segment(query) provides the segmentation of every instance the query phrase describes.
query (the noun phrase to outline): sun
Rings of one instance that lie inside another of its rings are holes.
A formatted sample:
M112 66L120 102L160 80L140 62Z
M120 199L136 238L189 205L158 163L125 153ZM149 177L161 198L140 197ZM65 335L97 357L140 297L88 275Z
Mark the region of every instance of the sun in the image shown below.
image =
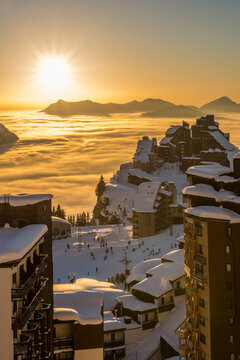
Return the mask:
M58 90L63 88L69 83L71 75L71 70L69 65L65 59L60 57L46 57L41 59L38 65L37 70L37 79L42 85L42 86L48 90Z

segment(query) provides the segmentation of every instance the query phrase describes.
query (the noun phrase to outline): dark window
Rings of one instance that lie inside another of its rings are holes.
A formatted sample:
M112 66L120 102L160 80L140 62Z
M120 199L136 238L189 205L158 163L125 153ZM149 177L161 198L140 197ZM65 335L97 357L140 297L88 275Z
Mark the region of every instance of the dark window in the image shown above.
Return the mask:
M199 299L199 307L200 305L203 309L205 307L205 303L204 299L200 298Z
M115 333L111 333L111 343L115 343Z
M226 285L226 289L230 291L232 290L232 282L231 281L227 281Z
M199 244L197 244L197 251L201 254L203 254L203 246Z
M177 289L181 288L180 287L180 281L177 281Z
M196 222L195 225L195 227L196 235L201 236L202 236L202 227L200 222Z
M42 209L42 213L46 213L46 206L42 206L41 211Z
M16 274L15 272L12 276L12 283L15 284L16 284Z
M200 333L200 338L199 336L200 342L201 342L205 344L206 343L206 339L205 335L204 335Z
M17 301L14 301L13 299L13 313L14 315L17 310Z
M227 302L227 307L228 309L232 309L233 307L233 300L232 299L228 299Z
M202 264L198 264L197 262L196 267L196 272L199 273L203 274L204 272L204 268Z
M41 243L39 246L39 254L44 254L44 243Z
M161 305L164 305L164 297L162 297L161 300Z
M198 283L197 287L199 288L197 289L204 290L204 285L199 283Z
M204 326L205 326L205 318L202 316L200 316L200 324Z
M146 313L145 316L145 320L147 323L148 319L148 313Z

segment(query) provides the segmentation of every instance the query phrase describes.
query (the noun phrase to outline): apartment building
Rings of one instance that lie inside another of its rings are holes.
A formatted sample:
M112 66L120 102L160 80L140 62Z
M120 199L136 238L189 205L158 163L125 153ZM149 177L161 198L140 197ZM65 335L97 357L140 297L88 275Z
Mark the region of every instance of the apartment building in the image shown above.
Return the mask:
M184 325L179 330L180 345L179 350L180 357L188 359L205 359L209 360L222 359L228 359L232 360L239 359L240 353L240 330L238 325L240 320L239 316L240 296L240 264L239 260L240 252L240 243L239 239L240 223L239 178L238 174L239 168L239 155L237 154L233 160L234 170L218 165L198 166L191 168L187 171L189 180L191 185L183 190L184 201L188 202L189 208L185 210L184 219L184 240L186 287L186 317Z

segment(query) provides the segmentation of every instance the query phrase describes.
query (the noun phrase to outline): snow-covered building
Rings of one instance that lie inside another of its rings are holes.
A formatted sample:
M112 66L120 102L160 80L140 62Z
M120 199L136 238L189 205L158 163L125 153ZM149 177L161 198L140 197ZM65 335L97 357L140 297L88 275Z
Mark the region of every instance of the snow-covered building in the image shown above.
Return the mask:
M60 289L57 287L54 288L54 344L54 353L56 359L91 359L102 360L103 358L104 339L103 326L103 293L100 292L74 289L69 289L66 283L66 288L62 284Z
M52 232L53 240L56 239L60 239L66 237L71 237L72 233L72 226L70 222L64 219L54 216L52 216Z
M155 138L151 139L148 138L148 136L143 136L142 140L139 140L137 144L137 149L133 159L133 168L138 168L146 172L150 172L154 171L157 167L158 166L157 161L157 142Z
M117 313L119 317L128 316L132 318L136 323L141 324L143 330L148 330L154 328L158 322L158 305L153 303L146 302L138 299L135 295L130 294L126 295L120 296L116 298L117 303L116 307Z
M160 146L158 148L158 152L159 158L167 162L171 162L176 161L177 158L181 159L181 157L190 155L191 150L190 143L191 136L190 135L190 130L188 122L183 121L182 125L173 125L166 131L165 136L160 142Z
M40 195L0 196L0 273L2 294L1 295L1 320L0 327L2 336L0 342L1 358L6 360L19 359L51 359L53 354L52 347L52 259L51 232L51 203L52 195Z
M155 258L147 260L146 260L139 263L131 270L131 272L126 281L129 287L131 287L146 278L146 273L151 269L158 265L162 262L161 258Z
M239 235L240 229L239 184L239 154L233 158L233 170L222 166L218 164L192 167L187 171L191 186L183 190L184 201L188 203L189 208L185 210L184 219L184 241L186 285L186 319L179 332L180 344L179 352L181 357L188 358L193 356L205 359L218 359L222 358L237 359L240 355L240 331L238 326L239 320L239 294L240 290L239 283L240 265L239 260L240 250Z
M143 336L142 331L142 326L136 322L130 317L118 317L114 316L112 312L108 311L109 312L104 312L104 360L121 359L128 355L133 349L137 347L139 341L141 341Z
M170 223L169 209L169 205L172 201L173 196L171 192L165 189L163 185L159 182L145 182L140 184L138 188L138 193L134 201L132 221L133 223L133 237L136 238L148 236L156 234L160 230L168 227Z

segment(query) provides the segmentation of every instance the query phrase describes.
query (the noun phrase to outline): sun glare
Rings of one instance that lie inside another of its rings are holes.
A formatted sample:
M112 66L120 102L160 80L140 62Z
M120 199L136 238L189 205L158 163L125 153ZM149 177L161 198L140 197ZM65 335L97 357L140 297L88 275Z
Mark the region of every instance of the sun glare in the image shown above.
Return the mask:
M51 90L62 88L67 85L70 79L70 73L71 73L69 64L68 64L64 58L58 57L50 57L46 58L43 58L40 62L38 66L37 73L37 78L38 80L46 89Z

